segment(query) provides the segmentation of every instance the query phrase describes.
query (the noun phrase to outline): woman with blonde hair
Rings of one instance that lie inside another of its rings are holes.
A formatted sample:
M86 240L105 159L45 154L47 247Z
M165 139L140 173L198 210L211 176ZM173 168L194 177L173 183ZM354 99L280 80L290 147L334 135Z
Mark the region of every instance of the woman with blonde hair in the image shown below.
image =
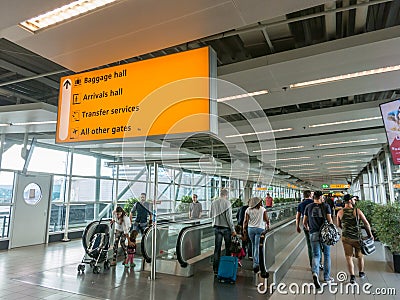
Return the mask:
M267 215L266 209L262 205L262 199L258 197L254 197L249 200L249 206L245 212L244 231L250 239L253 246L253 269L256 274L260 270L259 263L259 251L260 237L262 233L265 229L269 229L270 221Z

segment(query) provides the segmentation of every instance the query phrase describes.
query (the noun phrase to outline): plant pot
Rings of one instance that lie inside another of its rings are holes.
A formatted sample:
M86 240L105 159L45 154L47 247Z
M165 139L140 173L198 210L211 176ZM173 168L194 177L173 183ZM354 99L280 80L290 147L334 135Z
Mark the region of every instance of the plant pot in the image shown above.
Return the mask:
M392 253L389 247L385 246L385 257L388 264L391 269L396 273L400 273L400 253Z

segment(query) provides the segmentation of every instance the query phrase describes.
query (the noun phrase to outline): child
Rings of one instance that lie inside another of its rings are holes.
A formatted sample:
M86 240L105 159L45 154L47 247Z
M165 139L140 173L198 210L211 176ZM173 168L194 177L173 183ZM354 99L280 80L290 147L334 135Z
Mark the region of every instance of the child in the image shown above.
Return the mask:
M241 268L242 266L241 259L246 256L246 254L242 246L242 241L246 240L245 239L245 238L242 234L242 226L238 225L236 225L235 228L235 230L237 234L235 237L232 237L231 250L231 256L239 257L238 258L238 264Z
M139 233L135 230L132 230L128 242L127 252L128 256L125 262L125 268L131 267L135 267L135 263L133 262L135 253L136 253L136 238L138 234Z

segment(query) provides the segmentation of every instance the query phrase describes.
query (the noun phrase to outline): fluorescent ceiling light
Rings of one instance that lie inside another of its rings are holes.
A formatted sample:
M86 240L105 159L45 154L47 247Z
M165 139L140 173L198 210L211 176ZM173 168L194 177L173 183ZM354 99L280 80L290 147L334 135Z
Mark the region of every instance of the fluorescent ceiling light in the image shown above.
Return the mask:
M258 150L254 150L253 153L263 152L276 151L284 150L297 149L304 148L304 146L294 146L292 147L285 147L281 148L267 149Z
M328 170L335 169L353 169L358 167L353 165L352 165L350 166L343 166L331 167L327 168Z
M310 125L308 127L312 128L317 127L329 126L336 125L346 124L351 123L367 121L373 120L382 119L381 117L372 117L368 118L356 119L341 121L326 123Z
M32 122L26 122L12 123L11 125L19 126L32 125L40 125L51 124L55 124L58 122L56 121L34 121Z
M236 137L247 136L262 134L267 133L271 133L287 131L293 130L293 128L282 128L284 129L279 129L264 131L248 133L239 134L231 135L226 136L226 138Z
M319 170L317 168L305 169L301 168L303 169L293 170L289 170L286 172L297 172L308 171L312 171Z
M1 122L0 127L17 126L35 125L55 124L58 122L56 121L33 121L31 122L23 122L11 123L13 122L7 123L2 123Z
M69 19L82 15L116 1L118 0L78 0L66 5L65 5L43 14L27 20L23 21L19 25L28 30L34 32L48 27L55 24L60 23Z
M330 77L314 80L298 83L288 85L290 86L288 87L292 89L296 88L299 88L316 85L329 83L342 80L349 79L366 76L378 74L400 70L400 65L394 65L396 66L391 66L375 69L352 73L336 76Z
M217 99L217 102L222 102L237 99L249 97L261 95L269 93L269 91L267 90L260 90L262 91L257 91L249 93L247 93L236 95L225 97Z
M309 163L306 163L302 164L298 164L290 165L280 166L280 168L293 167L308 166L313 166L316 164Z
M305 159L309 159L312 157L296 157L292 158L284 158L269 160L273 162L278 161L282 161L297 160Z
M353 155L364 154L368 154L368 152L350 152L346 153L342 153L334 154L328 154L322 156L324 157L329 157L342 156Z
M338 145L345 144L358 143L363 142L376 141L379 139L375 138L371 138L371 139L358 140L348 141L336 142L321 144L316 144L315 146L321 147L324 146Z
M348 161L344 161L328 162L323 164L337 164L350 163L359 162L363 162L363 160L346 160Z

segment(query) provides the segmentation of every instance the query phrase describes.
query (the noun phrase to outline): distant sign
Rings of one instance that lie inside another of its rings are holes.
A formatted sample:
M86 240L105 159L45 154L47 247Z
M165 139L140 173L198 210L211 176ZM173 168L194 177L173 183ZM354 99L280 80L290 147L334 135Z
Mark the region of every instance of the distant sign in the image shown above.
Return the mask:
M323 184L322 183L321 188L325 189L329 189L329 185L327 184Z
M256 190L259 191L264 191L268 189L265 187L256 187Z
M217 132L217 114L216 91L210 79L216 76L216 54L208 47L193 50L142 61L64 77L60 80L60 88L56 143L67 143L112 140L116 139L167 135L174 134L188 134L196 132Z
M346 189L350 188L350 185L348 184L331 184L330 187L332 189Z

